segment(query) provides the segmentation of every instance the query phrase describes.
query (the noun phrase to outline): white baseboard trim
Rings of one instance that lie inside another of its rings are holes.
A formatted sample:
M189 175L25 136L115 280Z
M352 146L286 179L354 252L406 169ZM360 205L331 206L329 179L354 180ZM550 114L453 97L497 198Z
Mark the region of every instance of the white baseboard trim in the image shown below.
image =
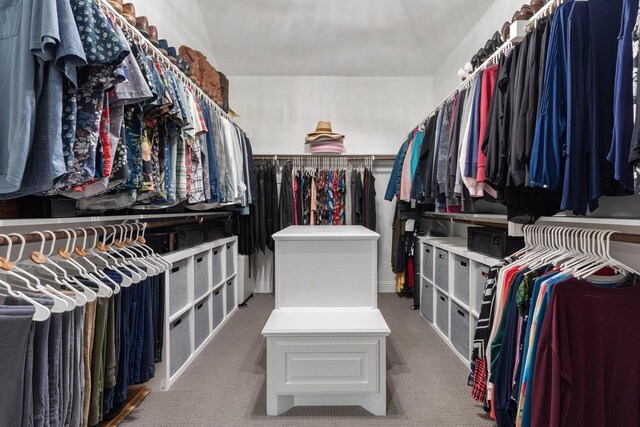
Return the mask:
M386 281L384 282L378 282L378 293L395 293L396 291L396 282L394 281Z

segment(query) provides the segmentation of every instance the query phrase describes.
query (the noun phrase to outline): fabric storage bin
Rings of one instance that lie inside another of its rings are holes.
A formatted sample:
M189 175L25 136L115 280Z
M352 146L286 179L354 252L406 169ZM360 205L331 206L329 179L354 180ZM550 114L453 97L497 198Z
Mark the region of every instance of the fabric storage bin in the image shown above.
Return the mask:
M434 267L435 269L434 276L435 274L435 285L446 292L450 291L449 290L449 267L448 262L449 258L449 254L447 251L437 248Z
M173 268L168 271L169 297L169 309L170 315L173 315L188 304L188 260L181 260L173 262Z
M453 295L463 303L469 306L469 259L458 255L453 254L454 262L454 272L453 291Z
M466 360L469 360L469 312L454 302L452 302L451 321L451 342L456 349L463 355Z
M209 296L195 305L194 310L195 334L195 348L198 349L206 339L207 339L211 332L209 320L210 306L210 301L211 297Z
M224 319L225 315L224 308L225 310L223 296L224 286L221 286L213 291L212 296L213 313L212 320L212 331L216 329L221 323Z
M208 262L209 256L209 252L204 252L194 256L194 298L196 299L206 294L210 287Z
M226 284L226 313L227 315L231 313L235 306L235 279L233 280L229 280Z
M170 339L170 375L173 376L187 361L191 354L190 324L192 320L192 313L189 311L179 318L172 322L169 329Z
M226 278L228 278L235 273L235 260L234 247L234 243L227 243L226 246Z
M448 330L449 326L449 300L447 296L440 291L436 291L436 325L443 334L448 337L450 332Z
M434 289L432 284L427 281L423 279L422 282L420 310L424 317L428 320L433 323L433 293Z
M423 244L422 267L422 274L428 279L433 281L433 268L434 264L433 255L433 246L428 244Z
M222 282L224 278L223 279L222 262L222 254L224 249L224 246L213 248L211 253L212 261L212 286L216 286Z
M475 298L474 310L479 314L481 310L484 297L484 291L486 282L488 278L489 268L488 266L478 264L476 271Z

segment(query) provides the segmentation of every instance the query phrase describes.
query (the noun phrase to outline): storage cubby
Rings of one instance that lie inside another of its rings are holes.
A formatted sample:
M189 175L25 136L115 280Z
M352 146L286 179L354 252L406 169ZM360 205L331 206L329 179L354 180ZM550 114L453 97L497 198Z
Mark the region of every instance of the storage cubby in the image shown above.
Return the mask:
M213 248L211 254L212 261L211 266L212 282L212 286L214 287L220 284L224 280L223 273L223 254L224 246Z
M194 330L195 342L195 349L199 348L209 336L211 332L210 326L211 308L211 297L208 296L194 306L194 316L195 326Z
M435 270L434 274L435 278L435 285L443 291L448 292L449 288L449 253L446 251L438 248L436 249L435 264L434 262Z
M228 314L232 312L236 305L235 300L235 279L226 281L226 287L226 313Z
M236 267L236 262L235 243L227 243L226 246L226 278L230 278L236 271L235 265Z
M472 345L479 314L482 307L484 289L490 265L496 264L500 260L467 250L466 238L423 237L420 241L422 257L420 311L422 316L436 327L442 334L443 338L465 363L469 366ZM433 264L433 282L429 277L429 259Z
M211 288L211 284L209 278L209 262L210 252L206 251L194 256L194 299L198 299L207 293Z
M234 311L236 303L236 277L224 280L225 257L228 253L235 254L237 237L229 237L164 255L164 258L172 263L173 267L164 273L166 282L165 291L165 323L164 346L162 350L162 361L156 366L156 376L148 383L151 390L168 390L177 379L182 368L190 364L199 353L220 329ZM225 306L225 293L228 299ZM234 266L233 254L231 258Z
M212 292L213 311L213 315L212 330L214 330L221 324L224 319L225 315L224 294L224 285L221 285Z
M433 281L433 268L434 264L433 253L433 246L428 244L424 244L422 254L422 274L427 280Z
M469 312L461 306L454 302L452 302L451 313L451 341L454 347L459 351L461 355L468 359L469 357Z
M433 322L434 306L434 289L432 284L424 278L422 278L422 281L420 310L424 317L429 321Z
M438 290L436 293L436 324L438 328L445 336L449 337L449 299L446 294Z
M454 272L454 277L452 289L454 297L463 303L467 305L469 304L470 281L469 270L469 259L455 254L453 254Z
M169 314L174 315L187 306L189 302L189 259L184 259L173 263L173 267L168 272L167 288L169 289Z
M192 352L191 325L193 315L191 311L188 311L170 324L169 331L169 335L171 344L170 349L170 376L174 376L185 364L189 358Z

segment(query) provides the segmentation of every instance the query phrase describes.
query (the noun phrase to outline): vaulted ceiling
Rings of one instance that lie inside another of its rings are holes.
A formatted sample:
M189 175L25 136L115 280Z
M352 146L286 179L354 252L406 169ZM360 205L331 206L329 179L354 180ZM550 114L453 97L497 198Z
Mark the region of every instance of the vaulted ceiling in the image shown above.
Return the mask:
M486 9L492 0L209 0L198 0L217 61L229 76L283 76L287 75L338 76L419 76L430 75L462 37L465 32Z

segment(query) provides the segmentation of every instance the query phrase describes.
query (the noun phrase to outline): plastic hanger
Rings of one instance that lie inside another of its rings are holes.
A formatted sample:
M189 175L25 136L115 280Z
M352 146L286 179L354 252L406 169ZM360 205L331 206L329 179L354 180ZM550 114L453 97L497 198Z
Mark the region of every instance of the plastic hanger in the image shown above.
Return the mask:
M36 277L40 276L44 280L50 281L73 292L76 305L83 306L89 301L95 301L97 295L94 291L73 278L68 277L65 271L57 264L49 260L49 258L43 254L45 241L46 239L43 233L38 231L31 232L41 237L41 242L40 250L32 252L29 258L22 260L24 245L23 236L15 234L23 241L20 253L16 262L16 265L24 266L24 269ZM57 275L62 273L62 279ZM81 288L81 292L76 288Z
M146 244L146 240L144 236L146 229L147 223L142 224L142 223L137 222L133 224L137 227L136 239L135 239L142 248L146 248L150 255L156 259L160 263L164 266L164 272L173 268L173 264L160 255L156 253L153 249ZM140 235L140 231L142 231L142 235Z
M66 311L71 311L78 305L83 306L86 302L86 298L83 296L77 296L73 289L70 291L74 293L74 299L57 289L53 287L48 283L43 284L39 278L33 275L16 264L21 260L26 243L26 240L23 235L16 233L11 233L7 236L16 236L21 242L18 256L15 261L8 260L13 264L12 270L26 279L29 283L33 282L36 283L36 289L53 297L57 297L63 300L67 303ZM27 284L29 289L33 289L31 285ZM9 259L9 252L6 257Z
M131 223L127 225L130 227L130 239L134 248L138 250L145 256L147 260L155 265L157 269L157 274L160 274L168 269L168 264L160 257L156 256L157 254L146 245L141 243L139 239L140 235L140 223ZM133 235L135 230L135 236Z
M1 280L0 281L0 287L6 289L6 295L12 296L23 300L34 306L35 310L32 320L38 322L44 321L50 318L51 310L40 303L34 300L22 292L13 290L10 284Z
M74 236L73 243L75 245L77 235L74 229L63 229L59 231L63 231L67 236L67 240L64 249L61 247L57 249L57 254L52 256L52 261L56 261L65 270L73 275L77 275L85 279L90 281L98 287L98 291L97 295L100 297L109 297L118 292L120 288L112 289L72 258L69 250L72 243L72 235ZM55 241L52 245L51 254L54 251ZM53 234L52 232L47 230L46 232Z
M106 252L115 262L118 267L123 269L127 271L131 274L131 278L132 282L136 284L142 281L142 276L138 272L133 270L128 263L125 257L117 251L113 249L111 245L115 242L116 228L110 225L101 228L110 228L114 230L112 234L105 238L106 243L110 237L112 239L109 243L104 246Z
M103 234L103 241L99 242L97 230L93 227L89 227L94 231L95 238L93 247L89 251L89 256L93 259L100 260L106 264L109 269L120 275L121 279L120 287L130 287L133 283L133 272L125 266L121 266L118 260L110 254L106 241L108 233L105 227L99 226L98 228L102 230ZM132 277L126 274L124 274L122 270L126 270L132 272Z
M144 263L142 264L152 271L148 276L154 276L159 274L165 269L162 267L151 258L149 257L147 253L138 247L137 248L136 242L133 238L133 233L134 227L130 224L124 224L121 226L125 229L124 242L126 244L128 251L135 253L138 257L136 262Z
M147 272L150 268L143 260L139 259L137 255L128 249L126 246L124 235L124 227L121 225L114 225L119 230L120 234L120 239L116 241L114 236L114 243L120 252L123 252L130 257L129 258L125 258L126 262L132 267L136 269L143 280L146 280L148 276ZM141 264L148 269L146 271L136 264L136 262L143 263Z
M86 258L88 254L86 250L87 230L81 229L83 233L83 242L82 247L76 246L77 235L74 229L74 238L72 246L71 244L72 251L70 251L73 260L82 266L79 261L82 260L89 266L83 266L89 273L95 275L102 283L110 283L113 287L113 292L117 295L120 291L120 285L112 279L92 262Z
M11 239L8 235L0 234L0 237L5 238L8 242L8 247L5 259L0 257L0 273L17 280L15 285L36 293L42 293L53 300L53 305L50 311L54 313L61 313L75 309L75 304L73 300L65 295L60 293L51 287L42 285L38 278L27 273L17 267L10 261L10 257L12 245ZM18 272L25 274L24 276ZM25 277L29 277L31 281Z

